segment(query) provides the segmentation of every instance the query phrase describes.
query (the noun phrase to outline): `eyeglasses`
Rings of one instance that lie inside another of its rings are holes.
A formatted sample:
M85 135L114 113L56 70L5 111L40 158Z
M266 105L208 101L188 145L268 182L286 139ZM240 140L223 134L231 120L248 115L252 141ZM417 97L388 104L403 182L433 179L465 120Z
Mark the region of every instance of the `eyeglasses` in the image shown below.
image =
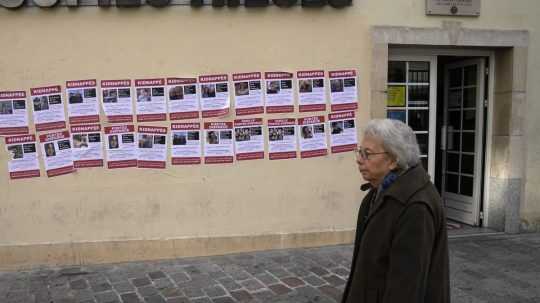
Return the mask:
M366 150L366 149L362 147L358 147L356 151L359 156L364 160L370 160L370 156L375 155L382 154L386 154L389 152L370 152Z

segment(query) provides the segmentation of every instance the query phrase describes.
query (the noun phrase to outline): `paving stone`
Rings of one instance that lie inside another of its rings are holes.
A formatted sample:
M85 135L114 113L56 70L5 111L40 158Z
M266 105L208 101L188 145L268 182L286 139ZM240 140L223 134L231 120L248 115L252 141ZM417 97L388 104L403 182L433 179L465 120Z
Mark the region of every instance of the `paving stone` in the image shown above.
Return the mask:
M196 298L205 296L205 294L202 290L201 288L193 288L189 287L191 288L182 288L183 293L189 298Z
M231 291L230 294L236 301L240 302L244 302L253 300L253 296L248 292L244 290L240 290L236 291Z
M277 278L281 279L286 277L291 276L291 273L280 267L276 267L274 268L268 268L267 271Z
M103 292L94 294L94 296L97 302L100 303L106 303L119 302L119 299L116 293L112 291L105 291L107 292Z
M89 289L81 289L83 290L74 291L74 296L77 301L80 301L93 300L94 296L94 293Z
M144 298L152 296L158 293L159 291L154 286L148 285L149 286L145 286L137 288L137 291L141 297L145 297Z
M268 288L273 291L273 292L279 296L290 292L292 291L290 288L285 285L281 284L273 284L275 285L270 285Z
M348 277L349 275L349 270L346 269L341 267L340 267L330 270L337 275L343 277Z
M314 275L309 275L311 276L305 277L303 279L304 281L309 284L316 287L321 286L328 283L326 281Z
M294 277L289 277L281 279L281 282L290 287L293 288L305 285L304 281L301 280L301 279Z
M139 298L136 293L130 292L132 293L127 293L120 295L121 299L123 303L138 303L142 302Z
M163 278L161 279L157 279L153 281L154 285L157 289L162 289L175 286L174 285L172 281L167 278Z
M112 288L111 285L107 282L101 282L103 283L96 284L92 284L90 285L93 291L97 293L100 292L102 292L113 289Z
M234 299L233 299L230 297L220 297L218 298L212 298L212 303L235 303Z
M208 287L203 289L207 296L211 298L217 297L221 297L226 295L227 293L223 287L218 285L210 287Z
M330 273L327 270L321 267L315 266L316 267L311 267L309 270L315 274L315 275L322 276L328 275Z
M272 291L268 290L261 290L263 291L254 292L250 294L261 302L269 302L275 295ZM293 303L292 301L291 303Z
M305 277L310 275L311 273L311 272L301 267L296 266L288 269L286 269L290 272L299 277Z
M147 278L136 278L132 280L132 284L136 287L140 287L148 285L152 284L151 283L151 281Z
M144 300L147 303L167 303L165 299L158 294L154 295L148 297L145 297Z
M338 302L341 300L342 293L343 292L332 286L326 285L318 288L321 292L332 298Z
M258 281L254 279L248 279L250 280L240 281L239 284L241 285L247 290L251 292L254 292L265 288L265 286L261 283Z
M190 303L189 299L188 299L184 297L176 297L178 298L173 298L167 299L167 303Z
M176 297L183 296L183 292L179 289L174 287L170 287L168 288L167 288L160 290L160 293L166 298L172 298Z
M84 289L88 288L88 284L86 280L80 279L79 280L71 281L70 284L70 288L73 289L79 290L80 289Z
M211 298L205 297L203 297L201 298L192 299L191 302L192 303L211 303L213 302L209 299Z
M346 281L343 279L335 275L329 275L331 276L326 276L322 278L327 281L327 282L333 286L337 286L341 285L346 284Z
M262 283L267 286L270 285L275 284L279 282L279 280L270 274L266 272L264 273L253 276Z
M135 289L135 288L131 283L127 282L119 282L121 283L116 283L112 284L112 288L119 293L133 292Z
M173 279L176 283L180 283L190 281L190 279L188 275L186 273L182 272L178 272L171 275L171 279Z
M234 280L234 279L227 277L228 278L224 278L218 279L218 282L222 285L229 291L237 290L243 287Z
M154 271L156 272L152 272L148 273L148 276L151 278L149 279L155 280L159 279L166 278L166 275L161 271Z

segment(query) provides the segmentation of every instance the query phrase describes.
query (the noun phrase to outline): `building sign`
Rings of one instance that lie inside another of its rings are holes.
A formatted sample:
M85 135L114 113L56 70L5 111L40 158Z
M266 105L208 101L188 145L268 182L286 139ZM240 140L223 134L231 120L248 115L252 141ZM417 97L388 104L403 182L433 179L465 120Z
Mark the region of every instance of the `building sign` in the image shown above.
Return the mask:
M439 15L462 16L480 16L480 0L426 0L426 15Z

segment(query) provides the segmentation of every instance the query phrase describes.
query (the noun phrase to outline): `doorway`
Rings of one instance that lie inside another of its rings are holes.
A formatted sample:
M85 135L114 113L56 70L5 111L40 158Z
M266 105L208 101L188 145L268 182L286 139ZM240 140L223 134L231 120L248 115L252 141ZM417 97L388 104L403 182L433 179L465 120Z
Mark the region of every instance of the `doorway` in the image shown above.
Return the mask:
M450 222L481 228L483 222L486 140L486 127L489 90L489 80L490 52L447 51L406 49L389 51L386 113L388 118L399 119L408 124L415 131L421 150L421 162L444 200L447 216Z

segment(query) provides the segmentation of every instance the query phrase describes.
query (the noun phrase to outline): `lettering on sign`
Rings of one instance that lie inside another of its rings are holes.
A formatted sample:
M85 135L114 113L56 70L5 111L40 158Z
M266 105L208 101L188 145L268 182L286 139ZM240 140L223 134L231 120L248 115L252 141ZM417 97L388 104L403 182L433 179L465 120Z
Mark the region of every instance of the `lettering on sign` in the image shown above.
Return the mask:
M479 16L481 4L480 0L426 0L426 15L462 16Z

